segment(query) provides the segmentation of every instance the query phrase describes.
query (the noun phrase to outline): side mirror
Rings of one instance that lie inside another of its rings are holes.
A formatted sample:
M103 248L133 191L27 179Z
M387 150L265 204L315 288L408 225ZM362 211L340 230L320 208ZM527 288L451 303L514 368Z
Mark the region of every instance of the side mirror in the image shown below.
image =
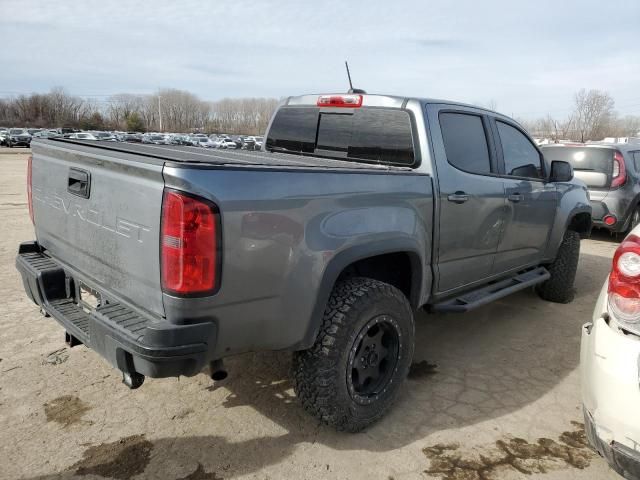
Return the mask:
M555 160L551 162L551 170L549 178L549 182L567 182L574 178L574 174L573 169L570 163L563 161L559 161Z

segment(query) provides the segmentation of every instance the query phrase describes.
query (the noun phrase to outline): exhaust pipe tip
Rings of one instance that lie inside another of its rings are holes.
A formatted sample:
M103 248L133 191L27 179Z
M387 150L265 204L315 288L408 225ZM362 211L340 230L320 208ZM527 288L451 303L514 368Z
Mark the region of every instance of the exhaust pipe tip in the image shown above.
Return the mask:
M133 390L139 388L144 382L145 376L137 372L123 372L123 376L122 381L128 388Z
M212 380L216 381L220 381L225 379L228 377L228 373L221 358L210 363L210 375Z
M219 370L212 372L211 376L212 380L216 381L220 381L226 379L228 376L228 372L225 370Z

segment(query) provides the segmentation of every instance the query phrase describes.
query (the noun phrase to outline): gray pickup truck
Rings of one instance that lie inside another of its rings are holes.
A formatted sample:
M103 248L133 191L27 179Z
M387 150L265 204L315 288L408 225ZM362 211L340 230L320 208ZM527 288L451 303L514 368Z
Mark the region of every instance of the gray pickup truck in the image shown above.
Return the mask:
M188 147L34 139L28 173L29 204L37 240L20 245L17 262L29 298L64 327L69 345L85 344L123 372L123 380L131 389L141 385L145 377L193 376L209 365L213 379L224 378L223 357L255 350L289 350L293 352L293 386L305 409L339 430L358 431L381 417L392 404L410 367L414 348L414 312L422 307L430 312L463 312L533 285L543 299L559 302L571 301L581 239L591 230L591 211L586 188L567 163L545 158L521 127L508 117L477 107L446 101L362 94L291 96L280 105L270 122L262 152L222 151Z

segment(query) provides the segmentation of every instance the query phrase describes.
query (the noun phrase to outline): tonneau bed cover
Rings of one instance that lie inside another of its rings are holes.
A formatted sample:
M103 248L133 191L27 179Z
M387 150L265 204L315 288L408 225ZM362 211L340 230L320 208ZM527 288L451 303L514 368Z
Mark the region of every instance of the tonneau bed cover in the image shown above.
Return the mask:
M315 156L273 152L232 150L224 149L209 149L198 147L171 145L159 145L76 140L66 139L50 139L48 140L37 140L37 142L45 142L51 145L59 144L63 147L89 147L103 150L137 155L160 160L181 163L195 163L217 165L305 168L374 170L389 171L408 171L412 168L378 164L339 160Z

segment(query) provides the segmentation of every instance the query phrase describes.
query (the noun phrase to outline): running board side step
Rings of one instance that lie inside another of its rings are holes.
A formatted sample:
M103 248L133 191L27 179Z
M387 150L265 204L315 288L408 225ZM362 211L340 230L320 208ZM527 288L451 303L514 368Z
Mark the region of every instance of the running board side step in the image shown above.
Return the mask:
M543 267L538 267L533 269L519 273L515 276L486 285L480 288L443 301L432 305L431 310L435 312L452 313L466 312L484 305L498 299L545 281L550 278L549 272Z

